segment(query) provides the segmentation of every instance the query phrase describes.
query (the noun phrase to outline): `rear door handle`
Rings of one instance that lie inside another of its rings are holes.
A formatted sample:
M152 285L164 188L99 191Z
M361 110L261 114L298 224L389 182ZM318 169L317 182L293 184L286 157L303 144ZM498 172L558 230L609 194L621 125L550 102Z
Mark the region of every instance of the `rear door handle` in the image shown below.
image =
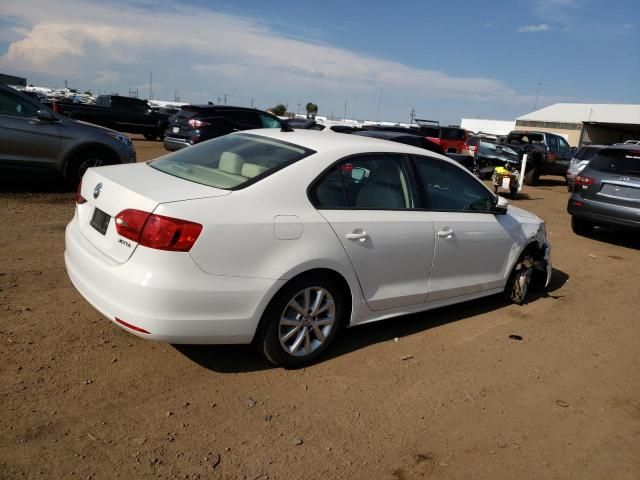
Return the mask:
M454 238L452 237L456 234L455 233L451 228L447 227L446 228L442 230L437 232L437 235L442 238L449 239Z
M355 233L347 233L345 236L346 239L363 242L364 241L368 238L368 234L364 231Z

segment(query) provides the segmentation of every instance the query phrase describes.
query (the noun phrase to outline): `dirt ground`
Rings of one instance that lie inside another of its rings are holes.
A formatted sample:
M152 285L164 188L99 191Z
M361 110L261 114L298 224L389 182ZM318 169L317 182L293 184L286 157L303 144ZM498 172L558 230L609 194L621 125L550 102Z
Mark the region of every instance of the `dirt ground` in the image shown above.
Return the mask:
M65 225L74 213L73 195L47 185L36 187L4 184L0 190L0 469L0 478L99 479L125 478L356 479L640 479L640 237L608 230L586 238L572 234L565 208L568 193L560 180L548 176L538 188L526 187L523 199L512 202L545 218L553 250L554 276L548 293L524 306L507 305L497 297L346 330L321 363L295 372L271 367L248 347L180 347L143 341L112 325L80 297L66 276L63 259ZM163 154L160 143L135 140L140 161Z

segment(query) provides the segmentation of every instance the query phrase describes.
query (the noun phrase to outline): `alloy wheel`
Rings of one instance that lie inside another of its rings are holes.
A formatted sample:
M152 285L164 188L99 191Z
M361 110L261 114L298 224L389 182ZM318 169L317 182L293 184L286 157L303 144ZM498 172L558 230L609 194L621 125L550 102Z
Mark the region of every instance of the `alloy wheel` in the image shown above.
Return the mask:
M330 292L324 288L315 286L306 288L300 291L291 298L285 307L279 320L278 333L280 344L284 351L293 356L300 357L308 355L315 351L325 343L335 325L335 314L336 308L334 300Z

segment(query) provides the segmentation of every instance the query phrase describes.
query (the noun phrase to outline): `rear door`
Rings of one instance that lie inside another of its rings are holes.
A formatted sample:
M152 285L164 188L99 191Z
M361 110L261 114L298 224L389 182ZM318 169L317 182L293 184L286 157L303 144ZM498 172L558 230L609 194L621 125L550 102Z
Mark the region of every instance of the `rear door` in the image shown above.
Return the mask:
M61 143L59 122L42 121L37 118L38 105L21 95L2 89L0 93L0 167L4 170L18 170L50 168L54 168L61 151Z
M503 286L509 256L515 244L510 232L515 226L509 215L496 215L492 213L493 196L478 180L460 168L442 160L426 157L415 157L419 183L426 198L428 212L435 232L435 254L428 284L428 302L466 295L498 288Z
M348 255L359 281L368 306L376 311L420 304L425 301L434 248L434 233L429 213L415 209L416 199L409 172L408 158L404 155L394 154L368 154L345 159L322 176L311 189L312 201L331 226Z

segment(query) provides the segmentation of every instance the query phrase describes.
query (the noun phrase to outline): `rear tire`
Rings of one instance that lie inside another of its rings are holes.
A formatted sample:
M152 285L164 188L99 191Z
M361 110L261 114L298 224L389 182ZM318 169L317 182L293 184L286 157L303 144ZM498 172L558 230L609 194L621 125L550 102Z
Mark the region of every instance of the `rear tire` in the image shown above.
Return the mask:
M288 284L276 294L264 313L256 340L257 349L273 364L287 368L299 368L309 364L318 358L332 342L347 313L345 308L346 304L342 290L327 275L315 274L301 277Z
M571 220L571 226L574 233L581 236L585 236L591 233L593 229L594 224L590 222L572 215Z

